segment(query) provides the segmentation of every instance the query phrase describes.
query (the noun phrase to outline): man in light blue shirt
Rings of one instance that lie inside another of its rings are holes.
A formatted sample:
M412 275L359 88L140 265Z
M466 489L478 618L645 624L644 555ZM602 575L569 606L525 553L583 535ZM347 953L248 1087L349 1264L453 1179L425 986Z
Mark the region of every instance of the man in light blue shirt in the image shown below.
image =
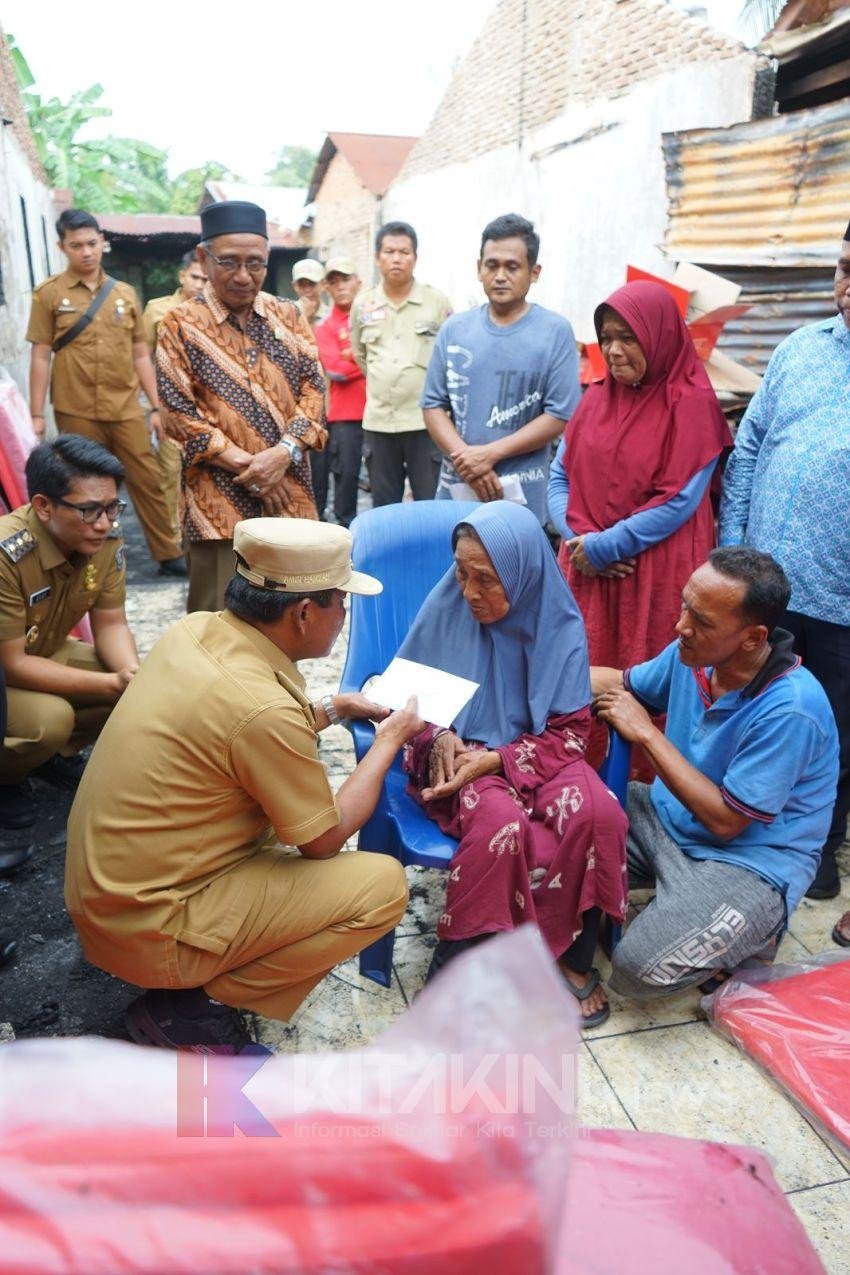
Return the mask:
M630 885L655 885L655 897L630 925L613 954L611 988L636 1000L662 995L734 970L748 961L770 959L787 921L814 876L833 805L838 767L838 743L834 718L822 687L793 652L791 635L776 626L791 596L787 576L770 556L746 547L716 548L685 584L676 640L653 659L623 671L594 667L591 677L598 714L629 741L641 744L657 774L652 786L630 783L627 810L630 822L627 849ZM654 725L649 713L667 713L664 732Z
M834 288L838 317L795 330L774 352L764 378L741 423L724 478L720 534L721 545L750 544L778 559L793 585L789 609L780 623L793 634L796 652L825 689L837 721L841 752L837 798L817 875L808 893L813 898L833 898L841 889L835 854L845 837L850 799L850 226L836 268ZM850 944L850 917L848 921L846 939Z
M430 361L421 403L428 432L444 454L436 498L451 498L450 485L467 482L481 501L500 499L504 494L500 476L517 475L526 503L542 524L546 519L546 490L551 448L580 399L577 347L571 325L564 317L525 300L531 286L539 276L539 238L530 222L514 213L494 219L483 231L478 274L489 303L448 319L440 331Z

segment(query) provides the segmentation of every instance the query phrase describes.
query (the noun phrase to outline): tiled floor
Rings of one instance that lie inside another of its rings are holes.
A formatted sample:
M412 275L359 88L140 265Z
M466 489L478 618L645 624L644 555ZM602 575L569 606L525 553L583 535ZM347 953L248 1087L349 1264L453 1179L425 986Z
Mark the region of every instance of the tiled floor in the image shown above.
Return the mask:
M830 1275L846 1275L850 1267L850 1156L839 1153L802 1116L778 1088L699 1016L699 993L691 992L638 1007L611 995L612 1013L606 1025L584 1035L579 1064L579 1118L585 1124L658 1131L753 1145L769 1154L777 1177L818 1250ZM261 1022L261 1039L283 1052L355 1048L372 1040L405 1009L424 981L445 884L442 872L415 868L409 870L411 905L397 932L392 986L387 990L359 976L356 958L339 967L308 999L289 1024ZM839 914L850 907L850 848L844 847L842 898L828 903L802 902L781 948L780 959L793 962L809 953L835 949L828 935ZM337 785L349 771L353 760L346 732L338 727L322 736L322 752ZM336 688L343 657L342 649L333 658L304 669L315 694ZM609 967L600 952L598 963L604 975Z

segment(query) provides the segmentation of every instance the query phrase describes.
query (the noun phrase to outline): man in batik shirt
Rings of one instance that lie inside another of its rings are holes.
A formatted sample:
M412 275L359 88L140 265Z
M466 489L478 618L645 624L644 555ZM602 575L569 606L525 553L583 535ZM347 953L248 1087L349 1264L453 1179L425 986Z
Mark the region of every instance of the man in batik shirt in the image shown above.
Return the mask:
M202 241L197 255L209 278L202 295L175 308L163 320L158 331L157 374L165 431L181 446L184 501L184 536L189 556L188 611L222 610L224 590L234 570L232 541L234 527L240 520L264 515L316 519L308 451L325 447L324 382L312 331L295 304L262 292L269 252L265 213L259 206L241 201L221 201L201 213Z

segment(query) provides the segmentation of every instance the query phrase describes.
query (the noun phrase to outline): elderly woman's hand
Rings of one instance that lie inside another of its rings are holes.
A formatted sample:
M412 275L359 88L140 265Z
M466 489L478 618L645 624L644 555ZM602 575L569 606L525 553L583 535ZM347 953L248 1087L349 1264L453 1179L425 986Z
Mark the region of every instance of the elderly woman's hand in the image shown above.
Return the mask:
M454 794L467 784L488 774L497 774L502 772L502 760L499 752L482 749L473 749L465 752L456 762L454 776L443 783L422 790L422 796L425 801L438 800Z
M454 777L457 762L467 751L465 744L457 735L450 731L446 731L434 737L428 757L430 788L441 785Z
M590 561L584 549L584 536L577 536L566 542L570 552L571 561L578 571L590 578L596 577L600 574Z

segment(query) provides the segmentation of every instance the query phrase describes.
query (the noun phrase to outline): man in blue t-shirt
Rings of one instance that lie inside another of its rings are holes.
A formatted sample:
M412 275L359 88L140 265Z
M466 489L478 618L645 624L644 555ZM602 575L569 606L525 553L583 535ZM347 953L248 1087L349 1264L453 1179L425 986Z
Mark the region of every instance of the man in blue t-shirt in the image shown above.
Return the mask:
M467 483L482 502L503 498L501 476L516 475L526 502L542 524L546 518L546 490L552 441L559 436L580 399L577 347L571 325L564 317L525 300L532 284L540 277L539 238L531 222L513 213L491 221L483 232L477 273L489 303L450 318L441 328L431 356L421 403L428 432L444 454L436 498L450 499L452 484Z
M591 671L597 713L627 740L641 745L658 773L653 785L629 785L628 869L631 886L655 885L655 899L633 920L613 954L611 987L634 999L663 995L735 969L752 957L771 959L786 922L815 875L836 792L839 744L834 717L823 689L793 653L792 635L775 626L792 592L786 575L772 557L745 546L715 549L684 586L676 640L653 659L623 672L599 667ZM648 712L668 714L664 733L653 724Z

